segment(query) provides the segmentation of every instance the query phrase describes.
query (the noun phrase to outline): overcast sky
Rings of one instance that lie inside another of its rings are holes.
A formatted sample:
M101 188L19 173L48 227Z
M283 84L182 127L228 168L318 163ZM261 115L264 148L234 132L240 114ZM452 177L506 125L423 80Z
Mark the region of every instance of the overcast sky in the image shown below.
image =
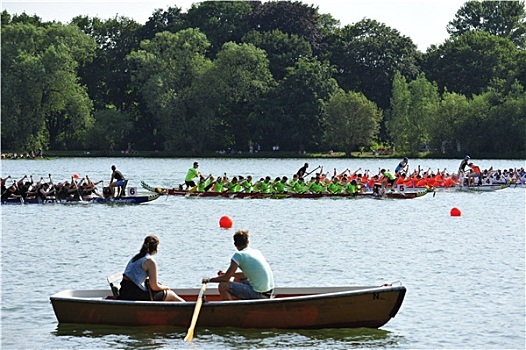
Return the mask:
M456 13L465 2L458 0L321 0L315 1L301 0L302 3L311 4L319 7L320 13L326 13L330 14L344 25L356 23L364 18L368 18L376 20L398 30L402 35L410 37L421 51L425 52L430 45L443 43L448 37L445 27L454 17ZM2 10L6 10L11 14L20 14L25 12L29 15L36 15L44 21L56 20L66 24L75 16L81 15L106 19L117 16L126 16L134 19L139 23L144 24L156 9L164 9L176 6L181 8L186 12L191 5L198 1L182 0L177 1L155 0L150 1L132 0L95 1L91 0L49 1L39 0L2 1Z

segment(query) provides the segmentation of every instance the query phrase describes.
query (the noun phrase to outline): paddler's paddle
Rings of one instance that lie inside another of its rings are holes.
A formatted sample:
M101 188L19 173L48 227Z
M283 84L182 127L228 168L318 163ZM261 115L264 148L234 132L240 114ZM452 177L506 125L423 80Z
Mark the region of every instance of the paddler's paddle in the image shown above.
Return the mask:
M72 176L72 183L76 184L75 185L76 190L79 197L80 202L84 202L84 200L81 194L77 183L74 179L74 176Z
M197 298L195 307L190 326L187 333L186 338L185 336L184 341L189 342L193 339L194 332L197 321L203 301L204 292L206 291L206 283L203 283L201 289Z
M306 178L305 177L311 174L317 170L321 168L322 168L320 164L319 166L314 169L311 171L303 175L305 176L302 177Z

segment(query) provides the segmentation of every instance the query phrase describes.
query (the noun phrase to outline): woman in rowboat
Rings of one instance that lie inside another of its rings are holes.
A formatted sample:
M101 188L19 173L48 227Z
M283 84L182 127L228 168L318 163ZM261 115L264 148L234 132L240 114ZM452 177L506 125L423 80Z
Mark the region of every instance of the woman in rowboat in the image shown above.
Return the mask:
M153 257L157 252L159 244L159 240L157 236L153 235L149 235L145 239L139 253L134 256L128 263L124 272L118 299L124 300L161 301L179 301L184 302L185 300L180 297L167 286L161 285L158 281L158 265ZM150 282L146 285L147 277Z

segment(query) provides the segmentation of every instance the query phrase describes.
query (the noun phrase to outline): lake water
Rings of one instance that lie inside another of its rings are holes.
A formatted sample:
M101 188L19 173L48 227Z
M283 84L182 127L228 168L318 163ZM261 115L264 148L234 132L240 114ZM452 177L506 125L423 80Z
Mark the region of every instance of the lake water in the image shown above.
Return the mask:
M246 200L162 197L153 202L139 205L50 205L2 206L2 296L1 349L84 349L107 348L176 349L254 349L447 348L525 349L525 188L517 187L489 193L444 192L408 200L340 199L272 199ZM400 280L407 288L406 298L397 316L379 330L369 329L294 331L197 328L194 340L189 345L183 341L187 329L127 328L100 326L58 325L49 301L50 295L65 289L107 289L106 276L122 270L130 257L138 251L145 236L150 233L159 235L161 242L157 260L160 266L160 281L173 287L199 287L201 279L227 267L234 249L231 236L240 227L251 231L251 245L264 253L272 266L278 286L379 285ZM14 178L32 174L36 180L52 174L55 182L68 179L74 173L108 183L113 163L130 179L128 187L140 187L141 179L154 186L174 186L182 182L194 159L82 158L65 158L52 160L2 160L2 177L10 175ZM197 159L202 173L263 176L291 176L305 161L298 159ZM328 170L394 168L398 161L386 159L310 159L311 169L320 164ZM457 170L460 160L410 160L410 167ZM514 160L473 160L482 168L524 167L526 162ZM233 230L220 229L218 222L224 214L235 220ZM452 207L461 209L461 217L450 217Z

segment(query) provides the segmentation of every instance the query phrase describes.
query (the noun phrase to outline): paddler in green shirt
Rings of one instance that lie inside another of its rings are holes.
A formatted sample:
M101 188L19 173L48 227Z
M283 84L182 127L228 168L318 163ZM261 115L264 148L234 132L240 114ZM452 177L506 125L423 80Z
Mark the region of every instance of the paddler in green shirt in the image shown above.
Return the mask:
M349 194L353 194L353 195L357 193L358 192L357 181L353 179L345 185L345 192Z
M288 178L285 176L282 178L277 177L274 182L274 189L275 193L286 193L288 189L287 188L287 182Z
M325 184L321 182L319 177L316 177L315 181L311 183L309 187L309 191L314 194L319 194L324 192L325 190Z
M287 183L288 191L295 191L295 188L299 178L300 177L296 174L294 174L292 179Z
M186 189L192 188L196 186L194 179L200 175L200 173L197 169L199 165L198 162L193 162L193 167L189 169L186 175L185 180Z
M252 192L257 193L261 192L260 191L260 185L263 181L264 183L264 178L261 178L257 181L256 181L252 188Z
M389 187L390 187L391 191L395 189L393 188L396 181L396 177L391 173L390 172L385 170L386 169L382 169L380 172L383 176L381 179L382 183L386 188Z
M252 193L253 186L252 181L252 176L248 174L247 178L242 181L241 180L241 185L243 188L243 192L248 193Z
M261 193L268 194L272 193L272 185L270 176L267 176L264 181L260 181L259 184L259 192Z
M343 189L343 187L340 182L336 176L333 176L330 183L327 187L327 191L332 194L338 194L342 193Z
M241 184L238 182L238 178L237 177L233 177L231 181L228 185L228 192L231 193L237 193L241 192L242 188Z
M218 177L214 184L213 191L214 192L219 192L221 193L225 191L223 180L223 178L222 177Z
M309 188L309 187L305 182L303 177L299 177L299 179L296 183L294 189L295 192L299 194L302 194L308 192Z
M209 183L210 182L209 179L210 175L208 178L204 178L200 173L199 178L199 179L197 183L197 192L205 192L205 189L206 187Z

